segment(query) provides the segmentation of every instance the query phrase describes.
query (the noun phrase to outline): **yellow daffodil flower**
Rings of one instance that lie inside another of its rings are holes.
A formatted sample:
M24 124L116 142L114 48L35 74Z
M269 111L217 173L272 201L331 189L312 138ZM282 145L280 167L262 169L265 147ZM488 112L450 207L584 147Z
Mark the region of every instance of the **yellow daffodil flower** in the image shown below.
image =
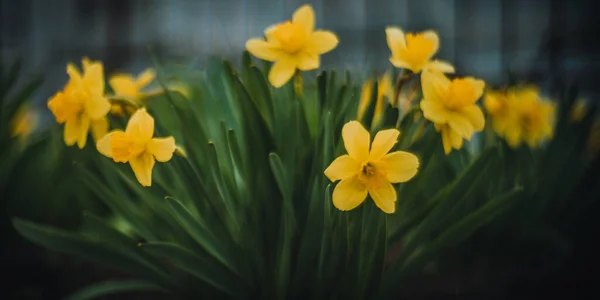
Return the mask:
M109 83L114 92L115 96L120 97L128 97L140 101L145 95L141 90L146 87L155 79L156 75L154 69L146 69L135 78L130 74L125 74L123 73L114 75L109 79Z
M342 132L343 142L348 154L337 157L323 173L333 182L341 180L336 186L333 192L332 198L334 206L343 211L352 210L361 204L369 194L377 206L384 212L389 214L395 212L397 196L392 183L406 182L416 175L419 164L418 158L413 154L407 152L399 151L388 153L394 146L400 133L395 129L390 129L378 131L370 147L370 134L358 121L352 121L344 125Z
M39 112L27 104L23 104L18 110L15 114L11 121L11 137L19 137L25 139L33 132L39 123L40 117Z
M497 134L505 139L510 147L514 148L518 147L525 141L531 148L535 148L544 140L551 137L553 133L553 127L555 112L555 108L554 104L544 100L540 97L538 87L530 86L511 88L503 92L487 92L484 102L487 112L491 117L494 130Z
M439 48L439 38L436 32L430 30L420 33L409 33L405 34L399 27L387 27L386 30L387 43L391 51L390 62L396 67L410 70L416 74L420 73L424 69L429 70L433 70L445 73L454 73L454 68L450 63L438 60L430 60L437 52Z
M247 41L246 46L247 51L258 58L268 61L275 62L270 70L268 77L271 84L275 87L280 87L290 80L297 69L304 71L316 69L320 67L320 55L328 52L334 49L338 43L338 39L336 35L329 31L319 30L315 30L315 18L313 8L309 5L304 5L295 11L291 21L289 21L268 27L264 33L266 40L257 38L253 38Z
M483 93L485 82L471 77L453 79L451 82L444 74L437 72L426 72L422 74L422 81L423 99L420 104L424 117L434 123L436 131L441 132L444 151L448 155L453 148L458 149L462 148L463 143L463 139L470 140L474 132L483 131L485 121L483 113L476 103Z
M117 130L110 132L97 143L97 148L100 153L112 159L116 162L125 163L129 163L137 179L142 186L151 186L152 176L152 171L155 161L164 162L169 161L172 157L176 149L175 141L173 137L159 138L153 138L154 132L154 119L146 112L145 108L141 108L137 112L133 114L128 123L125 131Z
M67 72L70 78L64 89L53 96L48 102L48 106L59 124L65 124L64 133L64 139L66 144L72 147L76 142L79 148L83 148L87 141L88 133L91 127L93 138L97 140L103 136L108 130L108 122L106 116L110 109L110 103L104 95L105 82L102 62L94 62L85 58L82 60L83 68L83 75L71 62L67 67Z

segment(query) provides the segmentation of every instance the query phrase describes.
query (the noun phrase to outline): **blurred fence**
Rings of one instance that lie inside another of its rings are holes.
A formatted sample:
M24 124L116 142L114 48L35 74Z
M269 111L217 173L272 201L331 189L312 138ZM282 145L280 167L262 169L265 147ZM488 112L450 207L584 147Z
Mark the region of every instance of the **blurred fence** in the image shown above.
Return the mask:
M526 74L535 79L551 74L558 74L578 81L589 94L599 92L594 78L598 78L600 67L597 33L591 1L499 0L190 0L111 0L102 1L82 0L0 0L1 29L0 48L3 62L17 55L24 55L31 70L53 75L47 79L43 92L51 93L63 84L65 63L85 55L105 61L107 72L122 70L136 72L150 64L146 46L152 45L159 55L193 62L209 54L217 54L237 60L248 37L261 36L265 26L287 19L296 8L304 3L311 3L315 8L318 27L335 31L340 37L340 47L323 58L323 67L343 67L355 70L380 71L390 66L388 62L389 51L385 42L384 28L389 25L399 25L409 31L429 29L437 29L441 38L441 48L438 57L453 62L461 73L482 77L492 83L504 83L507 69L522 75Z

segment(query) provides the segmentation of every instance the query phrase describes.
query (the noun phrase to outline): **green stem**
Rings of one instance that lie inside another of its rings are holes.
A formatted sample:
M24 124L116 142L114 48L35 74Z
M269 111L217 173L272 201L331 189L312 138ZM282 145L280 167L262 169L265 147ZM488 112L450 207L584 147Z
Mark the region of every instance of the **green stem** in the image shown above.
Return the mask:
M297 96L302 96L303 94L303 79L301 71L297 70L296 71L294 75L294 89Z

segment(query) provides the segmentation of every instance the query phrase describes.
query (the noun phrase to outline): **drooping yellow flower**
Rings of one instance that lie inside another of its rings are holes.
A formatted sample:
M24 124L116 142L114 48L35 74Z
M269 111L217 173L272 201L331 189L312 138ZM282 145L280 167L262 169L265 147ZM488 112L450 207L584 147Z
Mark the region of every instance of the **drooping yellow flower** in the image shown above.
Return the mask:
M570 113L570 117L571 121L578 122L579 122L584 118L585 114L587 111L587 101L583 99L578 99L573 105L573 106Z
M333 182L341 180L335 187L332 197L334 207L344 211L351 210L359 206L369 194L377 206L387 214L395 212L395 203L397 199L397 195L392 183L406 182L416 175L419 164L418 158L413 154L407 152L399 151L388 153L394 146L400 133L395 129L390 129L378 131L370 147L370 134L358 121L352 121L344 125L342 132L343 141L348 154L337 157L323 173Z
M268 78L271 83L274 87L280 87L290 80L296 69L304 71L316 69L320 67L320 55L328 52L334 49L338 43L338 39L336 35L329 31L319 30L315 30L315 18L313 8L309 5L304 5L298 9L294 13L291 21L288 21L268 27L264 33L266 40L257 38L253 38L247 41L246 46L247 51L258 58L269 61L274 62L270 70Z
M115 96L120 97L128 97L140 101L145 95L141 90L146 87L155 79L156 75L154 70L149 68L145 70L141 73L135 78L130 74L126 74L122 73L114 75L109 79L109 83L114 92Z
M15 114L11 121L11 137L19 137L25 139L33 132L39 123L40 116L38 111L32 107L28 104L23 104L18 110Z
M359 104L357 114L357 120L363 120L365 114L371 102L373 86L373 82L372 79L367 79L363 84L359 101Z
M409 81L400 86L398 89L397 97L395 101L395 107L399 108L400 116L401 118L408 113L415 104L420 91L419 85L417 81Z
M443 74L439 72L426 72L422 74L422 81L423 99L420 104L424 117L434 123L436 131L441 132L443 145L445 153L449 154L453 148L460 149L463 144L463 139L470 140L474 132L483 130L485 121L482 110L475 104L481 96L485 85L484 81L475 79L471 77L461 78L456 78L451 81Z
M555 114L555 108L554 104L541 98L538 88L531 85L521 87L514 87L502 92L487 92L484 102L487 112L491 117L494 130L497 134L505 139L510 147L514 148L519 147L524 141L532 148L537 147L542 141L551 137L553 133L553 126Z
M373 126L378 125L383 119L385 111L385 102L386 100L391 102L393 97L393 86L390 72L388 71L379 77L377 83L377 93L376 104L374 112L373 120L372 122Z
M439 48L439 38L436 32L430 30L420 33L409 33L405 34L399 27L387 27L386 30L387 43L391 51L390 62L396 67L411 70L415 75L425 69L430 70L434 70L445 73L454 73L454 68L450 63L438 60L432 60L432 58L437 52Z
M108 130L108 122L106 116L110 109L110 103L104 95L105 81L104 77L103 66L101 62L94 62L84 57L82 61L83 67L83 75L71 62L67 66L67 72L70 78L65 88L54 95L48 102L48 106L59 124L65 124L64 133L64 139L66 144L70 146L76 143L80 149L85 146L90 128L91 128L94 139L97 140L103 136Z
M386 72L377 79L377 90L375 106L372 121L372 127L378 125L382 121L385 110L385 103L386 99L391 102L393 97L393 86L390 72ZM371 99L373 87L373 81L369 78L363 85L357 115L357 120L362 120L366 111L371 103Z
M137 112L133 114L128 123L125 131L117 130L111 132L102 138L97 144L97 148L99 152L117 162L124 163L129 163L137 179L142 186L150 186L152 181L152 171L155 161L164 162L169 161L172 157L176 149L175 141L173 137L159 138L153 138L154 132L154 119L146 112L145 108L141 108Z

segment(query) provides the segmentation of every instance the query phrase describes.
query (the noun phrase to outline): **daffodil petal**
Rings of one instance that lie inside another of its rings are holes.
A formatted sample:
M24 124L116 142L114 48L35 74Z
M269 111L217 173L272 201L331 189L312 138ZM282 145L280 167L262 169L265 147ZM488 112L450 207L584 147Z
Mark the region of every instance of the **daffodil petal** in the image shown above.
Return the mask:
M411 70L413 69L412 65L407 62L403 61L405 60L398 59L392 56L389 60L391 60L390 61L394 67L404 69Z
M357 121L350 121L343 126L342 131L342 136L345 148L347 151L350 157L361 163L366 161L368 159L369 155L370 133Z
M138 75L136 82L138 89L145 87L151 83L156 77L156 72L151 68L147 68L149 69L145 69L142 73Z
M294 60L286 56L282 56L281 58L274 63L270 70L268 77L270 82L274 87L278 88L282 86L290 80L293 76L296 69L296 65Z
M435 60L425 64L427 65L423 68L424 72L432 72L451 73L449 74L455 73L455 69L453 65L448 62L440 60Z
M392 53L392 56L397 56L396 54L396 50L406 48L406 41L404 33L399 27L388 27L385 29L386 35L386 39L388 46Z
M132 169L134 173L136 178L141 185L146 187L151 186L152 178L152 170L155 163L154 157L149 153L143 153L137 157L130 160L129 162Z
M85 73L92 66L94 62L88 57L83 57L82 60L83 72Z
M422 111L425 118L435 123L444 124L447 120L447 113L443 105L439 102L423 99L420 103L420 107Z
M306 52L301 52L296 58L296 64L298 69L303 71L307 71L312 70L319 68L320 64L320 56L315 54L311 54Z
M68 116L65 112L63 108L64 99L65 95L63 91L59 91L48 101L47 105L50 110L55 117L56 121L60 124L64 123L67 119L67 115Z
M109 80L109 84L114 91L115 95L119 96L136 97L138 90L136 83L134 79L131 75L125 74L116 74L111 76Z
M96 120L92 120L91 125L92 135L94 139L94 141L96 141L100 140L103 136L107 134L109 127L109 123L107 118L103 118Z
M380 169L380 164L385 171L385 175L388 181L392 183L406 182L415 176L418 170L419 166L419 161L417 157L413 154L408 152L401 151L397 151L388 154L384 156L377 166L377 169Z
M103 155L110 158L113 158L111 140L112 142L112 137L116 134L124 134L124 132L117 130L118 131L113 131L105 135L97 141L96 146L97 150Z
M148 151L152 154L157 161L161 162L165 162L171 159L176 148L175 141L173 137L168 137L164 138L153 138L147 146Z
M502 108L502 104L501 100L503 96L501 93L493 91L488 90L485 95L483 101L484 106L487 112L491 115L495 115L500 112Z
M391 183L387 181L383 181L383 182L375 187L369 188L368 192L371 197L375 203L382 211L388 214L394 213L396 209L395 203L397 199L397 195L395 190Z
M79 131L80 130L79 121L77 117L70 117L72 118L68 118L65 122L64 129L64 140L66 145L71 146L75 144L80 134Z
M481 108L475 105L464 107L461 111L469 121L473 127L474 131L482 131L484 127L485 123L485 118L481 109Z
M334 49L339 43L338 38L333 32L322 30L317 30L312 33L305 47L305 51L318 55L326 53Z
M449 128L447 128L450 144L454 149L458 149L462 148L463 143L463 139L458 133L453 130Z
M369 161L375 161L379 160L385 156L393 147L396 143L400 132L396 129L389 129L385 130L382 130L377 133L372 143L370 152L369 157Z
M513 125L511 126L507 126L505 134L505 138L507 142L511 148L516 148L521 145L522 131L519 125Z
M141 108L134 113L128 122L126 129L126 133L131 136L142 141L150 141L154 133L154 121L153 117L148 114L145 108Z
M429 40L433 41L433 47L431 55L432 56L436 54L439 48L439 38L438 34L435 31L430 30L423 32L423 34L424 38Z
M421 76L421 80L423 96L426 100L437 101L441 101L447 92L448 88L450 84L450 80L441 72L427 71L429 72L423 72Z
M360 170L361 164L348 155L342 155L335 159L324 172L325 176L327 176L330 181L334 182L338 180L343 180L350 177L355 176Z
M70 79L74 85L78 86L82 86L82 79L81 74L75 65L71 63L67 64L67 74L69 75Z
M261 39L251 39L246 42L246 50L251 54L261 59L268 61L275 61L279 58L280 54L279 50L272 44L268 42Z
M441 131L442 141L444 152L447 156L451 151L452 150L450 134L449 130L450 130L447 125L446 125L441 128Z
M269 43L273 43L276 42L276 38L274 37L274 33L276 29L279 24L275 24L270 26L269 26L264 30L264 34L265 38Z
M84 148L86 144L89 132L90 122L91 124L91 119L86 114L82 114L79 120L79 134L77 140L77 144L80 149Z
M98 62L92 62L86 69L83 76L83 80L89 92L96 95L104 95L105 83L104 72L102 63Z
M126 133L122 131L118 130L111 135L110 142L112 157L115 162L128 162L131 158L131 149L133 144L132 141L132 137Z
M366 199L368 192L367 187L363 183L358 180L357 176L352 176L352 177L341 180L335 187L333 192L332 199L334 206L340 210L345 211L351 210L355 208L361 204Z
M305 29L307 33L311 33L314 29L315 25L315 16L313 8L309 5L303 5L294 12L292 19L293 23L302 25L301 26Z
M474 104L483 94L483 93L485 86L485 82L482 80L476 79L471 77L467 77L463 79L469 81L469 83L473 88L475 92L474 95L474 99L471 100Z
M106 116L110 110L111 106L109 101L101 94L93 94L85 98L84 106L86 114L88 114L92 119L96 120L102 118Z
M447 115L447 122L450 128L458 133L462 138L470 139L471 135L472 135L474 130L473 126L465 116L459 113L452 113Z

